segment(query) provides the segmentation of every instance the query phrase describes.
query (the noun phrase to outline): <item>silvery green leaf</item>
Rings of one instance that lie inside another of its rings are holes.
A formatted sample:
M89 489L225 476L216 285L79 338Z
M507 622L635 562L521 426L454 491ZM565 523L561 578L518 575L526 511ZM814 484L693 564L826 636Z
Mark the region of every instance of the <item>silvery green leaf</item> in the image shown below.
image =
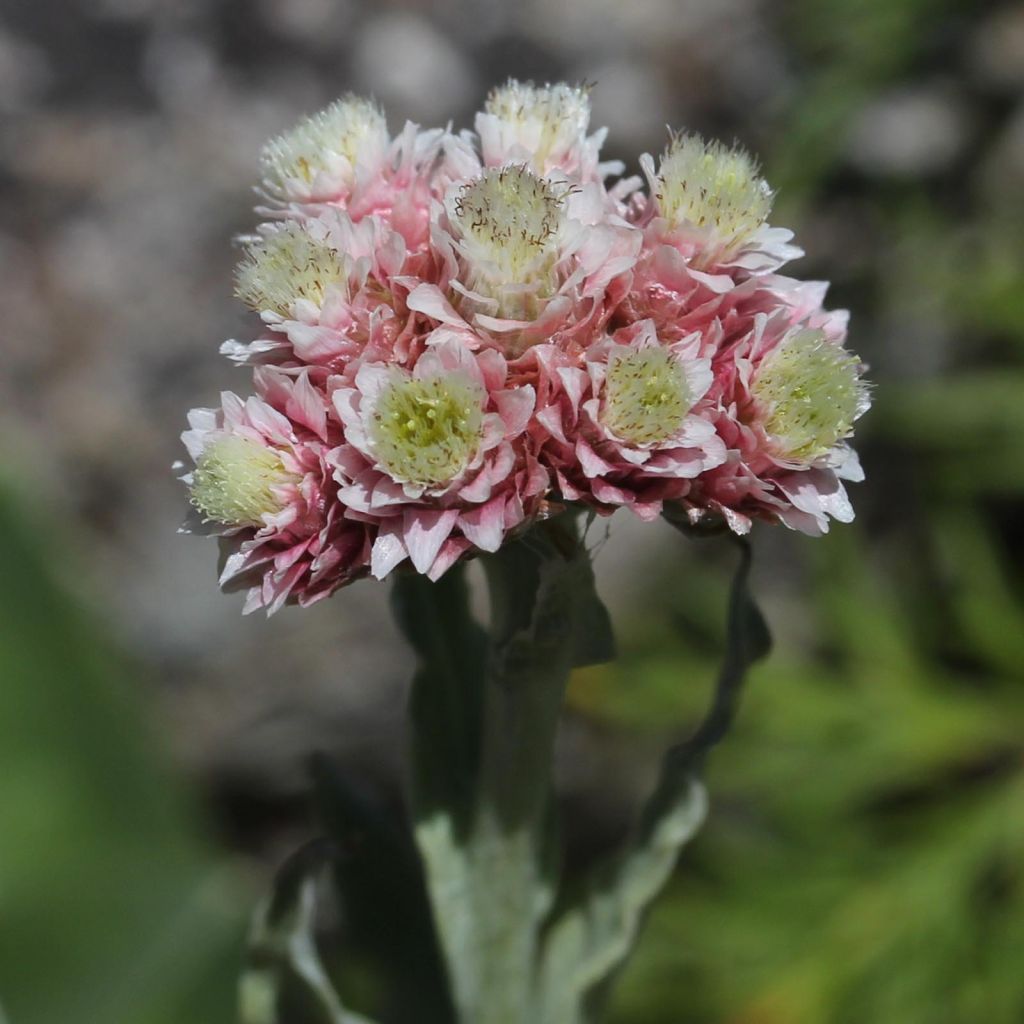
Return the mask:
M483 681L486 663L487 634L470 613L464 565L456 565L436 583L412 571L396 577L390 598L397 623L419 657L410 698L410 714L412 721L412 778L417 818L442 813L455 815L451 825L461 831L468 828L478 771Z
M703 823L708 803L703 785L693 776L670 806L665 806L646 834L634 841L623 855L595 875L580 902L556 920L545 942L541 979L542 1024L574 1024L585 1021L586 998L626 960L635 943L646 911L672 873L680 850Z
M726 655L709 711L690 739L666 753L656 787L644 807L635 830L622 853L594 873L580 898L554 920L545 942L541 972L541 1020L546 1024L581 1024L589 1019L589 1010L632 951L647 909L670 877L680 851L702 824L708 801L698 773L708 752L726 733L733 720L746 670L769 650L771 636L747 588L751 559L749 545L740 541L741 559L734 580L729 603Z

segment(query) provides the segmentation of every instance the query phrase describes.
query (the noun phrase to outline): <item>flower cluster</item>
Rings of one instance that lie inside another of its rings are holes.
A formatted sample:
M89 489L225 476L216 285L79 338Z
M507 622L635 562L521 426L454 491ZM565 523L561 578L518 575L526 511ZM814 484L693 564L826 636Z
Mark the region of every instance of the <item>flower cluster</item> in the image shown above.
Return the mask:
M508 536L571 504L607 516L623 505L646 521L666 512L697 525L714 519L743 534L756 517L816 535L853 515L841 481L862 477L848 438L869 403L859 360L844 348L847 314L823 309L825 283L796 281L779 271L799 253L788 230L768 226L773 194L748 154L689 134L672 138L660 160L641 158L645 178L621 178L622 165L599 160L604 131L589 134L589 97L585 87L510 82L491 93L471 132L425 131L410 123L394 138L372 102L347 96L264 147L261 226L245 243L236 294L259 315L263 327L251 340L226 342L221 351L253 372L254 396L222 395L220 409L193 410L184 440L194 465L184 477L193 505L189 528L221 534L227 547L221 584L248 588L247 610L312 603L361 575L385 576L404 562L434 579L464 556L497 550Z

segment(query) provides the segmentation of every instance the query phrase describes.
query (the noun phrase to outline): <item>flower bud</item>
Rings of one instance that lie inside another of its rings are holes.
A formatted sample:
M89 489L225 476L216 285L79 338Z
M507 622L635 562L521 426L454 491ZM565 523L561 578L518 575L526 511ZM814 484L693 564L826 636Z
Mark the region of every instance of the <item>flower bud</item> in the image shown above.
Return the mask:
M729 147L717 142L706 142L697 134L676 137L662 157L654 187L658 213L674 228L689 226L707 234L707 255L717 260L729 259L743 247L766 221L772 206L773 194L767 183L760 175L756 162L742 149Z
M512 146L522 153L530 154L532 169L539 173L572 164L578 159L580 147L584 144L590 117L589 89L561 83L538 86L531 82L522 83L511 78L506 84L493 90L486 101L482 118L477 120L486 164L503 162Z
M260 154L265 184L271 193L288 199L334 199L350 191L355 183L357 167L361 165L379 166L385 160L389 139L385 118L381 110L371 101L351 94L336 101L318 113L303 119L292 129L267 143Z

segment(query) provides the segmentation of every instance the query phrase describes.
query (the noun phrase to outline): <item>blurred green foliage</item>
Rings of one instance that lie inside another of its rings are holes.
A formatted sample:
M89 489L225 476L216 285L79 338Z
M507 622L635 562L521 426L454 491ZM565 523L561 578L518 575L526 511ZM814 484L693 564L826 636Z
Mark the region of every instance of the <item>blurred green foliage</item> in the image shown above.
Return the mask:
M951 514L930 525L939 542L971 556L951 610L970 669L951 661L945 633L923 643L914 621L921 613L921 596L915 593L912 616L906 591L867 557L864 537L851 530L819 545L809 586L819 600L808 611L807 634L820 638L814 647L785 647L754 672L739 726L711 768L712 815L666 896L657 906L637 959L627 972L614 1020L648 1024L723 1021L765 1024L842 1024L870 1020L887 1024L1014 1024L1024 1014L1024 975L1020 968L1024 923L1024 758L1020 739L1024 713L1024 607L1007 599L1006 580L981 524ZM651 730L679 712L680 680L710 678L714 658L692 654L681 660L670 639L648 632L615 666L577 681L576 701ZM698 650L710 650L716 638L702 594L714 593L717 565L706 564L673 599L672 612L710 631ZM684 698L693 704L704 694L694 683Z
M782 556L798 562L805 576L796 609L767 607L781 642L775 655L753 673L739 727L710 766L711 818L654 914L638 955L623 980L613 1020L622 1024L863 1024L1015 1024L1024 1018L1024 582L1019 525L1024 504L1024 259L1022 198L965 189L960 167L955 181L902 182L860 197L885 227L893 248L841 280L832 300L855 305L852 344L884 367L903 338L884 334L887 324L911 322L923 304L950 338L946 363L934 371L877 376L876 404L858 436L870 483L856 490L861 521L814 544L783 539ZM830 57L787 116L796 131L767 163L795 209L807 209L850 187L834 178L832 162L851 114L881 85L913 76L933 30L962 6L934 0L859 0L849 5L794 3L792 23L808 49ZM626 628L627 644L618 663L577 679L574 700L588 712L663 737L663 723L697 713L721 638L722 577L713 550L690 560L684 585L662 580L656 592L668 603L652 624L649 608Z
M7 494L0 490L0 527L6 552L0 578L0 664L3 673L0 724L0 1002L13 1024L174 1024L232 1019L241 934L239 914L249 894L200 840L196 815L163 765L125 667L104 645L94 623L84 617L55 582L40 547L38 524L16 515Z

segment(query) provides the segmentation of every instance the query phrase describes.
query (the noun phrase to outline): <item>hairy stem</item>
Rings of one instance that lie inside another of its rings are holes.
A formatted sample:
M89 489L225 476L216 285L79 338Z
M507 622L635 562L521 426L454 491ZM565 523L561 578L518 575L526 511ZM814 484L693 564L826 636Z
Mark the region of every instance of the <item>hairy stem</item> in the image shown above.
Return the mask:
M527 538L483 559L491 605L490 630L475 679L460 673L454 684L460 695L457 705L472 712L456 717L474 735L459 737L451 749L473 750L473 758L461 757L460 766L475 768L475 779L452 777L449 796L470 800L449 805L419 793L416 830L461 1024L534 1024L537 1018L535 1000L539 933L551 904L553 884L546 871L553 750L566 681L581 648L577 632L593 613L593 593L589 562L570 522L561 521L532 532ZM414 713L414 749L435 761L447 755L423 731L437 716ZM452 687L443 688L434 675L433 691L424 691L422 678L413 703L448 702L447 728L452 726ZM451 662L451 651L434 651L438 667ZM471 628L461 625L452 636L471 636ZM429 777L444 777L434 764ZM462 592L462 615L469 615Z

